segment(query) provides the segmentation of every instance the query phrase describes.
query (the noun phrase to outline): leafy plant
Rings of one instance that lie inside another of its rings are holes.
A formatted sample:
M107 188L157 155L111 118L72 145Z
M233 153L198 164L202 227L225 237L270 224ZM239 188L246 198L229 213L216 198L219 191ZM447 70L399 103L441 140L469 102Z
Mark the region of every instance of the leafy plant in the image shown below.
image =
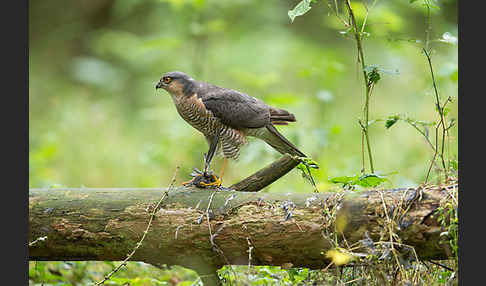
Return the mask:
M372 187L376 187L389 180L383 176L375 174L357 174L353 176L346 176L332 177L328 179L331 183L338 184L342 184L343 188L350 189L355 189L357 185L366 188Z
M311 158L307 157L299 157L300 162L298 166L297 164L297 170L298 168L301 172L303 178L310 182L316 192L318 192L318 190L316 186L315 181L312 175L311 170L312 169L319 169L319 167L318 163Z
M296 17L301 16L308 12L311 9L310 4L315 0L303 0L297 4L294 8L294 9L288 11L288 15L291 20L292 23Z

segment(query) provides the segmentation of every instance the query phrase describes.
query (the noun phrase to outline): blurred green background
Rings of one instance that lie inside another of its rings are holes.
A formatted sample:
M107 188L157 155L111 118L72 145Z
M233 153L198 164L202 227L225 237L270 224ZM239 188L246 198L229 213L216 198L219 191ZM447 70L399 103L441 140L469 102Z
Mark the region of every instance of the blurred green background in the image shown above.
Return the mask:
M158 0L144 1L122 0L72 1L29 1L29 187L160 187L167 186L177 165L181 167L176 184L188 180L192 167L201 168L208 147L204 137L180 118L168 94L153 87L164 72L176 70L184 71L196 79L245 92L275 106L293 112L299 122L280 128L282 133L320 164L320 169L314 173L321 191L332 190L328 177L352 175L361 171L361 131L357 120L362 117L364 90L354 39L344 33L345 27L332 13L325 1L316 1L309 12L292 23L286 13L300 1L235 0L231 1L196 0ZM389 0L377 2L368 15L364 45L366 63L392 72L384 74L374 89L370 107L370 120L381 120L396 114L428 122L438 120L428 63L422 52L427 24L424 1ZM422 136L409 125L399 122L387 130L384 121L378 121L369 128L376 171L391 179L384 187L404 187L418 185L424 181L433 153ZM458 61L457 0L431 1L439 7L431 9L431 34L432 59L441 98L453 97L448 117L457 119L457 97ZM98 281L118 263L111 262L29 262L29 277L41 285L81 285ZM128 281L132 285L200 285L196 272L178 267L162 270L146 264L134 262L119 271L107 284L120 285ZM254 140L243 150L239 162L229 161L223 180L225 186L234 183L281 156L262 142ZM264 285L292 285L308 276L306 269L287 271L267 266L252 269L253 283ZM302 179L299 170L294 170L264 190L270 192L312 192L312 187ZM447 154L457 159L457 128L453 127ZM366 11L362 1L352 1L358 22L363 22ZM217 157L212 168L219 171L223 159ZM227 276L228 268L222 268L222 278ZM245 277L246 270L236 271ZM370 8L373 1L365 1Z
M357 174L361 168L361 133L357 118L362 118L364 91L362 76L357 61L356 45L352 37L343 33L345 27L332 13L325 1L316 1L309 12L291 23L287 13L300 1L269 1L247 0L222 1L204 0L161 0L141 1L125 0L69 1L46 0L29 2L29 187L61 186L76 187L150 187L167 186L177 165L181 167L176 184L188 180L192 167L201 168L208 147L204 137L180 118L168 94L153 87L163 73L175 70L185 71L194 78L247 93L277 107L294 112L298 122L278 129L288 138L320 164L320 170L314 172L320 191L331 189L328 177ZM377 1L368 16L364 46L366 63L392 71L384 74L374 89L370 107L370 120L401 114L418 120L436 121L435 101L428 64L421 50L425 38L426 12L422 1ZM399 187L413 186L423 182L433 153L421 135L409 125L400 122L388 130L381 120L370 126L370 137L376 171L382 174L390 174L388 186ZM457 1L434 1L438 7L431 10L433 62L441 98L457 97L458 60L457 33ZM223 185L231 185L281 156L263 142L253 140L243 149L240 161L229 161L223 180ZM271 192L310 192L313 188L303 180L298 169L293 171L264 190ZM448 151L452 159L457 153L457 128L453 127ZM362 21L367 9L360 0L353 3L358 21ZM457 118L457 100L454 100L448 116ZM217 157L212 166L218 173L223 160Z

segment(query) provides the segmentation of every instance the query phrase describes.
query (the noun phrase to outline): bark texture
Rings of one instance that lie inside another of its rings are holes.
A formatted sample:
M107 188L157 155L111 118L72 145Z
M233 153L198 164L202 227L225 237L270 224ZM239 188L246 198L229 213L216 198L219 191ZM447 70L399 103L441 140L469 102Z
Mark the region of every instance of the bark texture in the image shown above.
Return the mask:
M338 241L352 244L365 238L366 232L373 241L383 240L391 227L403 243L414 247L418 256L423 259L445 259L451 255L447 239L439 234L444 231L437 221L436 211L443 201L448 199L448 188L457 188L457 185L447 187L419 188L333 193L297 193L287 194L223 191L180 187L172 190L157 213L146 239L131 260L142 261L156 265L175 264L194 269L201 275L213 275L215 270L228 263L248 265L248 240L253 247L251 265L274 265L292 267L325 268L329 261L324 254L334 247L334 233L338 229ZM47 240L40 241L29 247L30 260L59 260L64 261L85 260L122 261L140 239L147 225L151 208L162 196L166 189L29 189L29 242L47 235ZM209 225L206 211L211 197L212 202L209 208Z

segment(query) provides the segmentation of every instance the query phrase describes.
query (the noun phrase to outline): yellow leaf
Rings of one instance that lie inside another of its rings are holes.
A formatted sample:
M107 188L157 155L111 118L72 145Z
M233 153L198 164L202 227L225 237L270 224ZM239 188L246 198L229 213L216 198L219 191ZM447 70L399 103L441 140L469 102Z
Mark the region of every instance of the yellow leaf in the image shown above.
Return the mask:
M326 252L326 258L327 258L331 259L334 264L338 266L346 264L352 260L353 258L352 256L346 253L341 252L337 250L333 249Z

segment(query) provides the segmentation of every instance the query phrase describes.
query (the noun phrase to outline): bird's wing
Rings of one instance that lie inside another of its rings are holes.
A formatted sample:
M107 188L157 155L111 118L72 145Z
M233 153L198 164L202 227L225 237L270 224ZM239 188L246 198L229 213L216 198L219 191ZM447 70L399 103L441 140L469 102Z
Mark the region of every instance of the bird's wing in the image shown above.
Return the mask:
M246 94L234 90L222 88L214 86L205 86L201 98L206 108L210 111L225 124L235 129L248 128L258 128L266 126L270 121L270 107L263 102Z

